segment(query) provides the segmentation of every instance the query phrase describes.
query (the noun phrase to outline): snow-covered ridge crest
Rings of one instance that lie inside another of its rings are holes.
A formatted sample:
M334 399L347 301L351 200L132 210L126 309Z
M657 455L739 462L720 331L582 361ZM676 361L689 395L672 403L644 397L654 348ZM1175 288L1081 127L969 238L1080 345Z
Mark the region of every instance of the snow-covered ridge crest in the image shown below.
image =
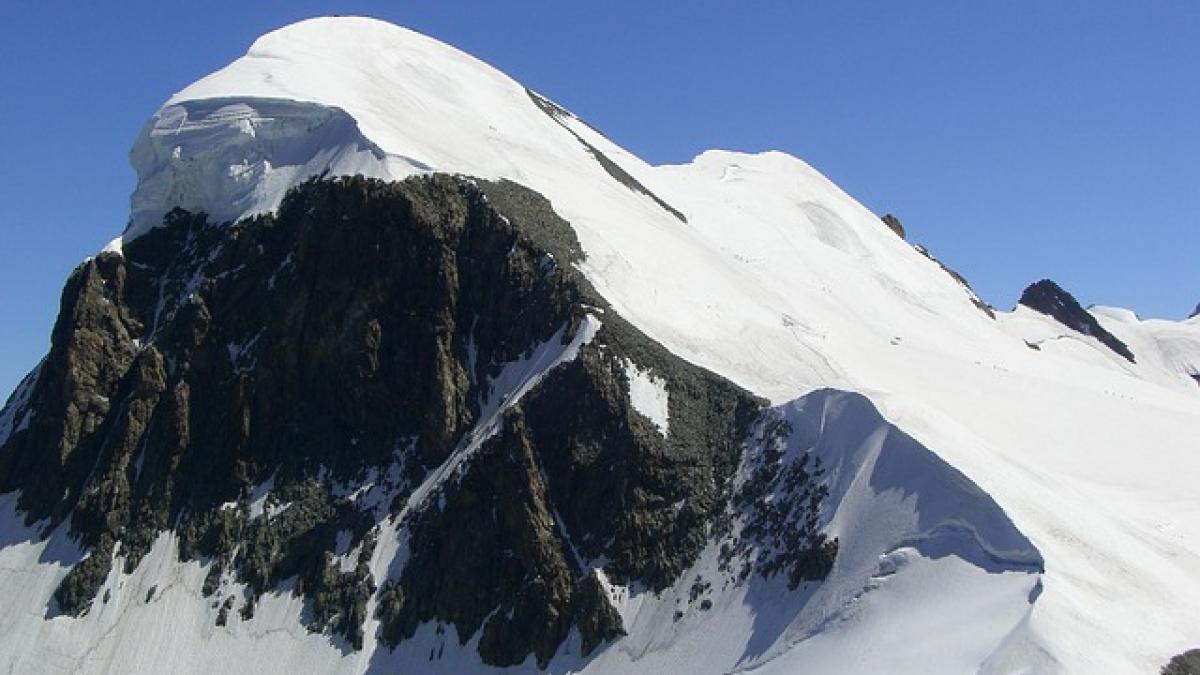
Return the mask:
M174 94L144 130L131 157L139 176L126 240L138 237L172 206L207 212L216 221L272 210L289 187L315 175L356 173L392 179L428 171L514 181L542 194L574 229L587 256L581 270L633 323L683 356L778 402L790 400L809 386L855 386L836 356L821 354L839 329L874 332L885 342L909 325L975 333L986 320L955 281L880 224L880 220L806 163L783 153L706 152L687 165L654 167L492 67L452 47L403 28L372 19L339 17L306 20L262 36L242 58ZM744 352L712 348L743 333L760 336L769 371ZM795 289L825 289L794 306ZM721 317L708 327L695 326L697 316ZM847 316L846 308L868 308L866 317ZM938 320L913 321L917 312ZM833 322L815 318L830 312ZM318 133L302 134L311 123Z
M524 174L534 158L541 157L542 175L589 164L587 156L567 132L535 107L522 86L486 64L436 40L384 22L366 18L342 17L306 20L260 37L243 57L172 96L143 129L130 156L139 179L132 201L132 220L123 238L136 238L173 206L205 211L214 219L231 220L276 208L287 189L315 175L354 175L399 179L415 173L437 171L537 183Z
M764 673L817 672L972 672L988 659L1003 658L1005 636L1024 631L1021 626L1041 592L1042 554L1017 528L993 498L927 448L884 419L864 395L821 389L768 411L759 430L784 420L791 432L778 441L765 434L762 447L746 455L752 459L774 442L781 455L780 472L808 455L817 460L829 489L821 527L841 543L833 573L802 602L791 624L753 665ZM939 645L936 657L929 650L930 639L963 624L972 628ZM771 600L760 599L762 615L772 615ZM787 499L777 486L772 501ZM953 588L970 588L965 597ZM872 645L859 651L848 645Z

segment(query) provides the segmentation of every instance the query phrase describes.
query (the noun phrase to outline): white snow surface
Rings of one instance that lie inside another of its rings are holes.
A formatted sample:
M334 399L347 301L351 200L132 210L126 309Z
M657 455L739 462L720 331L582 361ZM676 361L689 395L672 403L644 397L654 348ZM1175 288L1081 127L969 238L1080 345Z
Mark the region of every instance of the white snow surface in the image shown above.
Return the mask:
M651 420L664 437L669 434L669 393L666 380L651 373L640 369L630 361L626 361L625 373L628 379L630 401L635 410Z
M631 634L589 664L602 672L665 672L708 673L739 672L960 673L978 669L1010 635L1019 634L1030 609L1029 598L1039 587L1040 555L989 496L930 451L886 422L862 395L822 389L771 411L792 425L784 455L787 463L808 452L821 460L830 489L821 523L841 544L834 570L824 582L788 590L782 578L753 577L743 586L725 584L717 562L719 545L714 541L680 583L661 596L616 588L611 592ZM688 600L689 585L697 577L714 583L711 610Z
M180 91L147 123L130 154L139 176L129 227L113 246L145 233L169 207L181 206L227 220L276 208L287 188L313 175L358 173L390 179L432 171L511 179L542 193L574 228L588 257L579 267L617 312L677 354L781 405L828 386L863 393L914 445L899 444L926 473L894 464L874 483L893 427L873 422L874 437L836 451L846 454L827 528L846 546L828 583L795 595L764 582L716 594L712 611L670 618L689 577L660 597L635 589L613 589L630 634L585 663L564 650L554 669L596 672L820 672L1149 673L1182 650L1200 646L1200 502L1194 486L1200 467L1200 388L1190 374L1200 361L1200 321L1141 321L1120 310L1092 309L1098 320L1134 350L1136 364L1026 308L986 317L958 283L809 165L786 154L707 151L685 165L652 167L566 113L551 116L534 104L523 87L489 66L445 44L389 24L358 17L302 21L259 38L242 59ZM265 601L249 624L216 630L197 591L205 570L172 562L167 538L131 577L118 578L116 607L78 621L40 616L63 568L46 550L55 539L0 548L5 630L0 632L8 662L51 671L198 672L226 670L363 672L381 665L462 672L479 668L473 649L423 626L410 650L346 653L299 624L300 602L287 593ZM603 153L688 221L611 177L579 139ZM378 576L404 560L404 540L383 537L371 563ZM159 602L141 603L150 579L161 579ZM1000 564L1029 564L1040 553L1043 575ZM446 656L431 666L427 649L443 642ZM715 563L710 549L696 570Z

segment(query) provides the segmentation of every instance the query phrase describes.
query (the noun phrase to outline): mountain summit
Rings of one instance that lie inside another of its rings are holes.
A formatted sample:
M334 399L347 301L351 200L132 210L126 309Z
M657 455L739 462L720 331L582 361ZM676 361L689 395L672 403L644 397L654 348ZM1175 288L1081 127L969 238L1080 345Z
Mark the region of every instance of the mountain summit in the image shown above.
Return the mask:
M796 157L709 150L683 166L649 166L553 101L456 49L396 26L365 18L320 18L263 35L242 58L173 95L147 122L130 153L138 178L125 231L68 278L49 350L0 410L0 651L15 672L447 672L730 673L1152 672L1200 641L1199 528L1193 482L1200 449L1200 324L1141 320L1125 309L1082 306L1048 283L1012 312L993 311L957 276Z

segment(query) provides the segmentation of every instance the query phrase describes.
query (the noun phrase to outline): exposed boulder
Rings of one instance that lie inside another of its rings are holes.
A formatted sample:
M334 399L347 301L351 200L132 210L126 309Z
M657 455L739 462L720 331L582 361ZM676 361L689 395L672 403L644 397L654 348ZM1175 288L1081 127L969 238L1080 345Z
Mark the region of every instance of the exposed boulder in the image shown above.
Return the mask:
M1161 671L1162 675L1200 675L1200 649L1196 649L1185 652L1174 657L1171 660Z
M905 228L899 219L894 215L890 213L886 213L881 219L886 226L890 229L898 236L902 239L906 238Z
M1082 334L1094 337L1114 352L1132 363L1136 358L1125 344L1101 326L1097 320L1078 303L1074 297L1051 280L1044 279L1029 286L1023 291L1019 304L1052 317L1065 326Z

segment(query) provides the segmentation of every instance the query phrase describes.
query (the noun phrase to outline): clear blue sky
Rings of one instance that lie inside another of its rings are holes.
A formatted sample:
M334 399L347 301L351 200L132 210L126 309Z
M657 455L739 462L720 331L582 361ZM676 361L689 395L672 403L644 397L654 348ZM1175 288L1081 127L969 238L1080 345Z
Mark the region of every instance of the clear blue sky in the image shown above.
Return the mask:
M0 6L0 243L0 399L45 352L63 281L72 268L123 229L134 178L125 156L141 125L170 94L241 55L257 35L295 20L322 14L366 14L403 24L465 49L568 107L653 164L686 161L704 149L784 150L807 160L876 212L896 212L917 241L964 274L987 301L1009 309L1026 284L1049 275L1085 302L1128 306L1144 316L1183 318L1200 297L1200 2L1057 1L868 3L787 1L655 3L469 2L164 2L70 3L5 0Z

